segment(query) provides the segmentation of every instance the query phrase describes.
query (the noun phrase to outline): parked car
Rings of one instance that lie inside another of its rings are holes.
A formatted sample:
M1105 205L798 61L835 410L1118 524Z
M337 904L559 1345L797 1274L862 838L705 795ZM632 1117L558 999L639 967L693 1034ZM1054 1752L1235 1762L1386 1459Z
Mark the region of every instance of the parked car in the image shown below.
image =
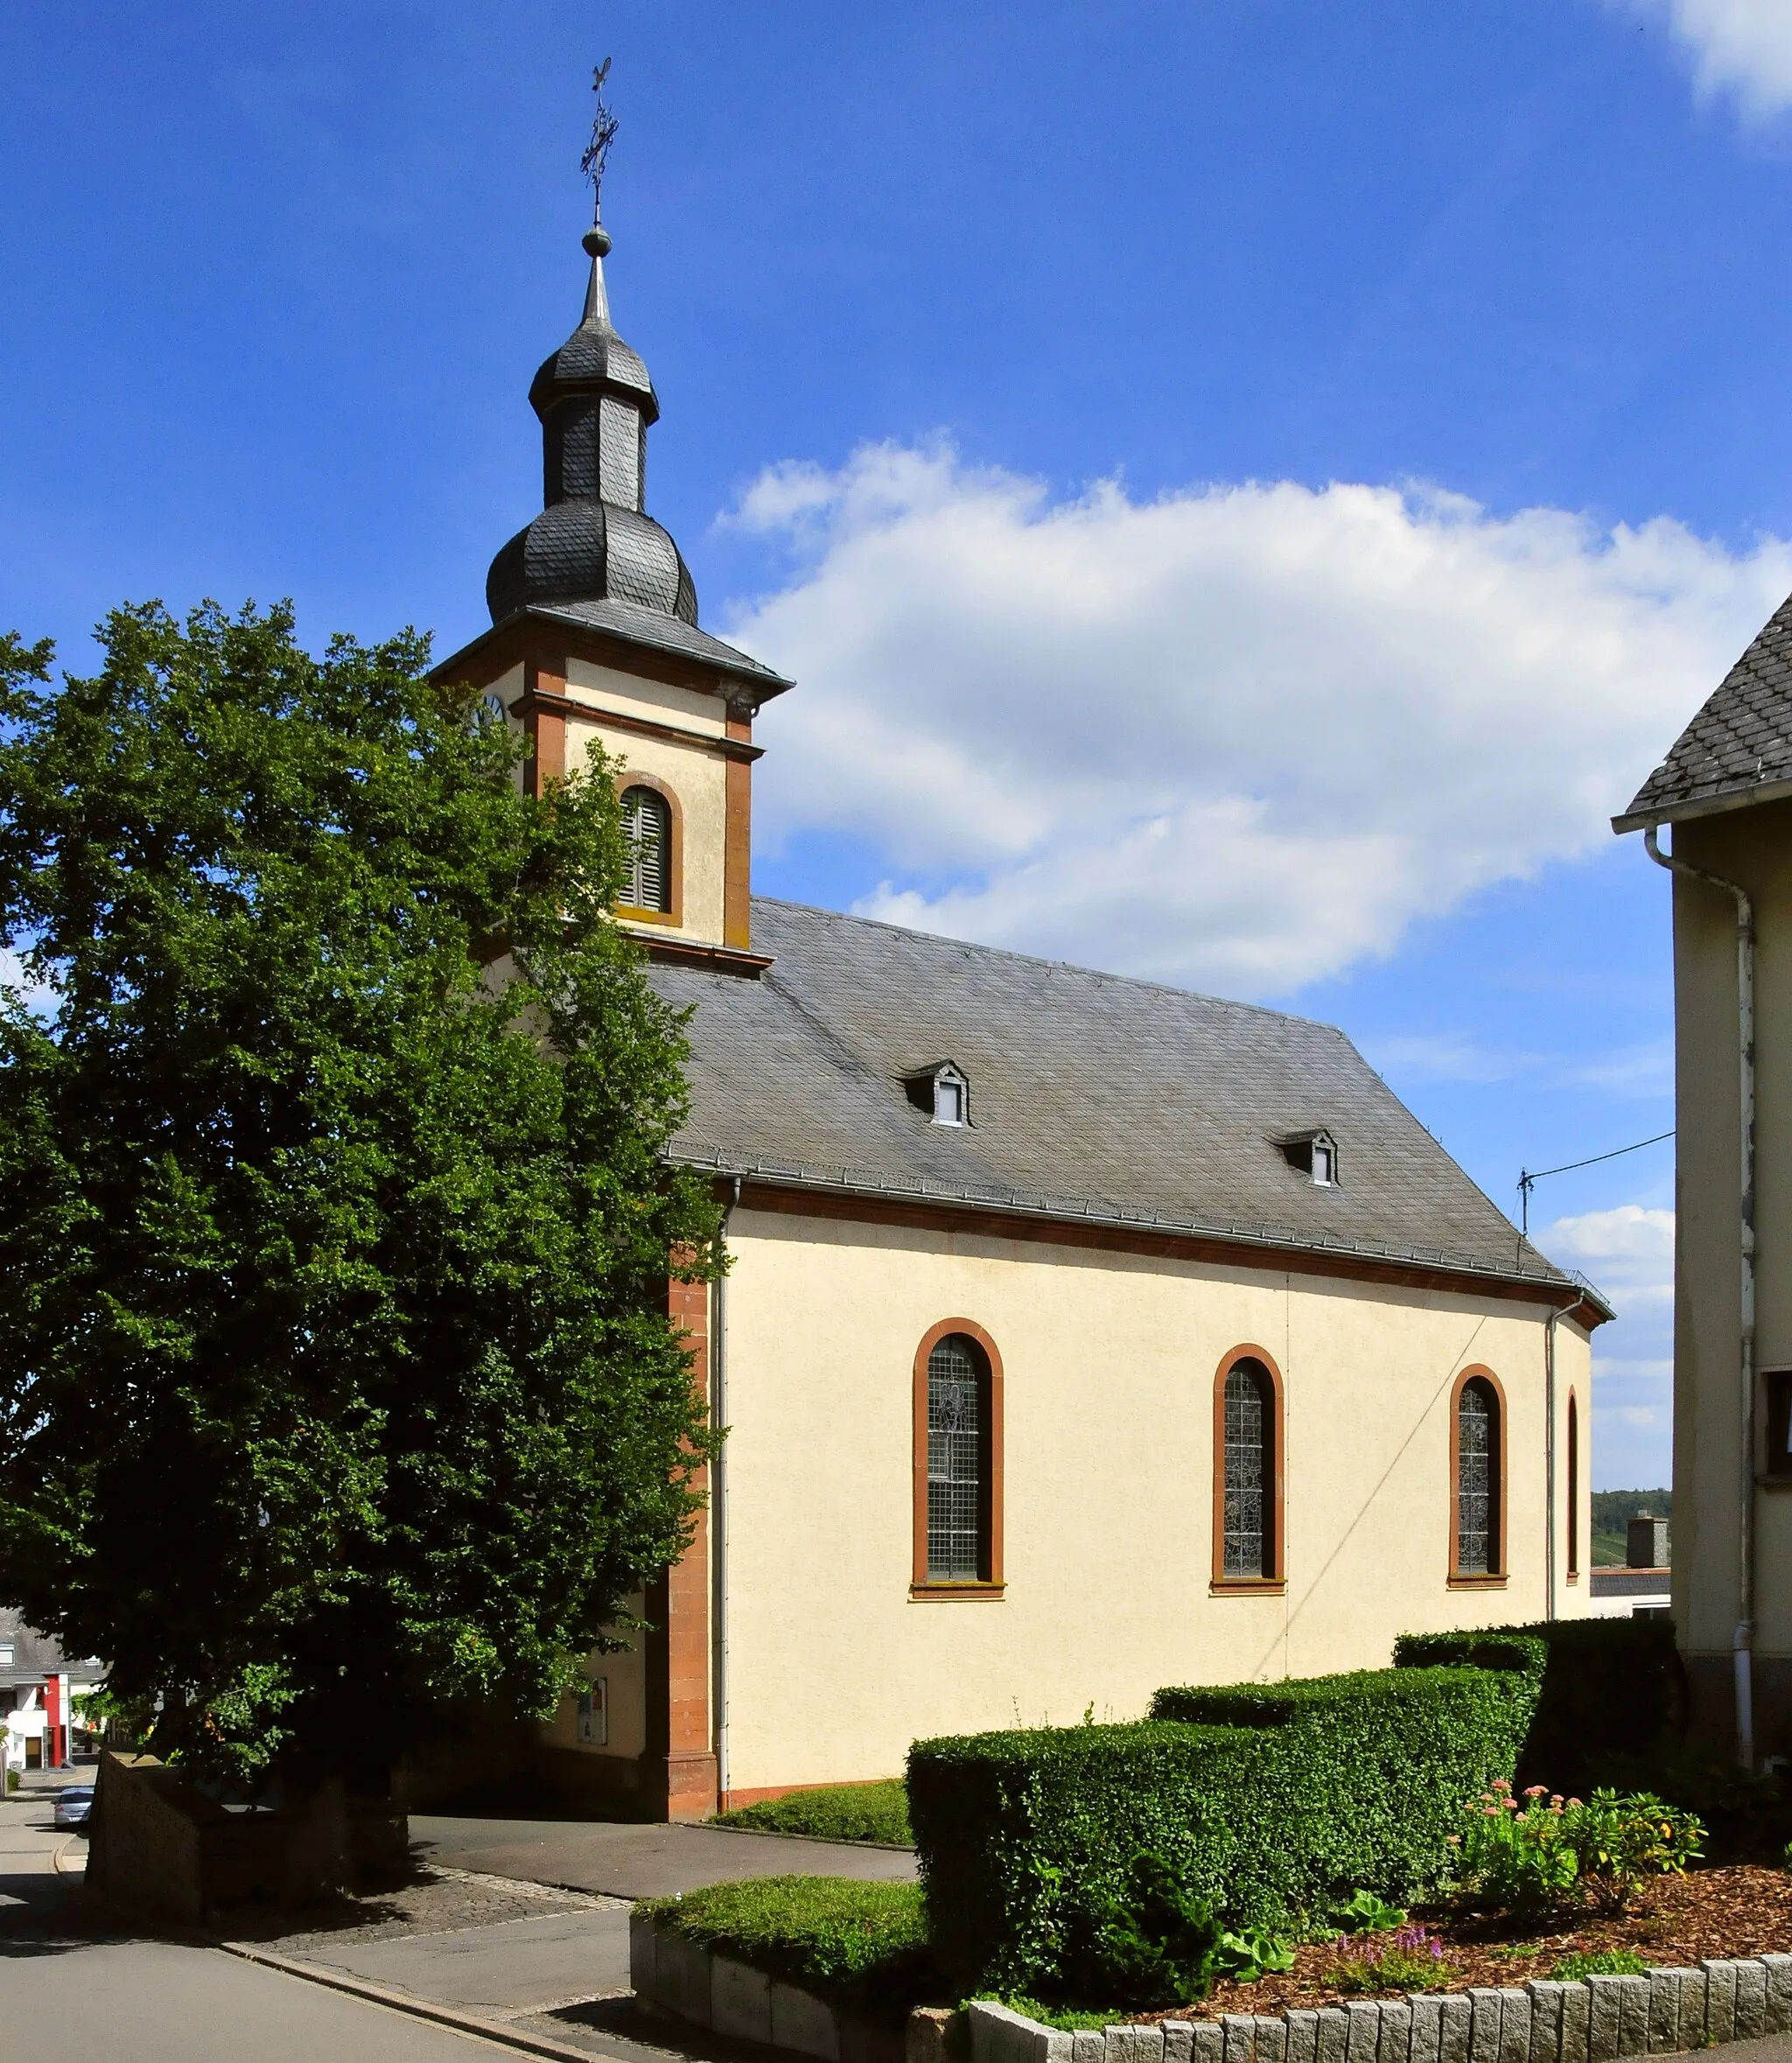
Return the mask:
M58 1829L84 1827L89 1819L94 1795L94 1786L66 1786L56 1793L52 1822Z

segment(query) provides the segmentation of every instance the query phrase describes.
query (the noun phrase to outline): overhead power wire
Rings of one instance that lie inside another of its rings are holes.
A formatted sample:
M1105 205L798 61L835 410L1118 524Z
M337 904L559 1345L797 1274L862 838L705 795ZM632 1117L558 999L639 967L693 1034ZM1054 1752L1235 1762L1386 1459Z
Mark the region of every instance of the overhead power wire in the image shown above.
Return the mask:
M1531 1190L1538 1180L1564 1172L1572 1171L1629 1154L1674 1137L1676 1132L1672 1129L1643 1141L1576 1162L1535 1172L1522 1169L1517 1186L1522 1199L1522 1230L1528 1235L1528 1213Z

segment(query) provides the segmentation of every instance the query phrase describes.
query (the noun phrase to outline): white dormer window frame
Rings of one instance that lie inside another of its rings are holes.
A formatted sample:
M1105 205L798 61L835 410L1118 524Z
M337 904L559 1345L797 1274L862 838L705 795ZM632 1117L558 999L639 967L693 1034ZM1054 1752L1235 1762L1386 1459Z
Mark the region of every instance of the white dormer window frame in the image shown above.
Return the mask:
M952 1129L968 1128L970 1123L969 1080L964 1073L950 1061L943 1061L904 1076L904 1085L910 1101L934 1124Z
M1317 1187L1339 1186L1337 1145L1331 1134L1322 1129L1280 1140L1279 1148L1291 1167L1302 1173Z
M948 1065L937 1071L934 1079L934 1104L932 1121L936 1124L962 1128L968 1121L968 1084L963 1075Z

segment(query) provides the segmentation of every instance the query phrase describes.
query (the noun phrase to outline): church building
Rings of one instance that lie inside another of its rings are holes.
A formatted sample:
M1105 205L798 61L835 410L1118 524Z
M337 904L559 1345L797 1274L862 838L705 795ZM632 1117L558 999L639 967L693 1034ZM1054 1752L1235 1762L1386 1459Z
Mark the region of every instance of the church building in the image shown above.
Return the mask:
M1586 1607L1590 1335L1609 1308L1531 1248L1334 1028L1263 1009L752 895L753 722L793 682L701 629L693 582L670 535L644 512L648 434L660 407L643 362L612 327L597 226L583 319L529 388L544 441L544 509L495 556L486 586L493 626L438 669L494 697L527 738L531 783L576 778L593 745L615 756L634 871L620 921L643 942L660 992L691 1007L690 1117L675 1156L711 1174L726 1211L726 1279L669 1292L724 1440L692 1547L642 1600L647 1634L590 1662L588 1686L543 1732L546 1768L564 1790L639 1815L689 1819L800 1787L895 1775L919 1736L1141 1715L1154 1689L1383 1666L1398 1633L1583 1613Z

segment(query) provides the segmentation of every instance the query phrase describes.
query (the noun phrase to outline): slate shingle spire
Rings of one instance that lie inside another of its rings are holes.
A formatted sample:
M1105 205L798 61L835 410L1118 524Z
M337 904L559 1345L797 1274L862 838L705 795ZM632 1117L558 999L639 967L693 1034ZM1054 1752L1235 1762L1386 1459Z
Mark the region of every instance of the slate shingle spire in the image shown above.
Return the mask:
M647 430L659 416L658 400L642 360L617 333L611 321L603 265L612 242L598 218L582 240L592 263L583 318L570 337L538 368L528 397L543 427L543 512L499 551L487 574L486 599L494 625L531 604L606 599L636 605L696 626L698 605L690 576L670 535L643 512ZM587 166L598 185L613 125L601 101Z

